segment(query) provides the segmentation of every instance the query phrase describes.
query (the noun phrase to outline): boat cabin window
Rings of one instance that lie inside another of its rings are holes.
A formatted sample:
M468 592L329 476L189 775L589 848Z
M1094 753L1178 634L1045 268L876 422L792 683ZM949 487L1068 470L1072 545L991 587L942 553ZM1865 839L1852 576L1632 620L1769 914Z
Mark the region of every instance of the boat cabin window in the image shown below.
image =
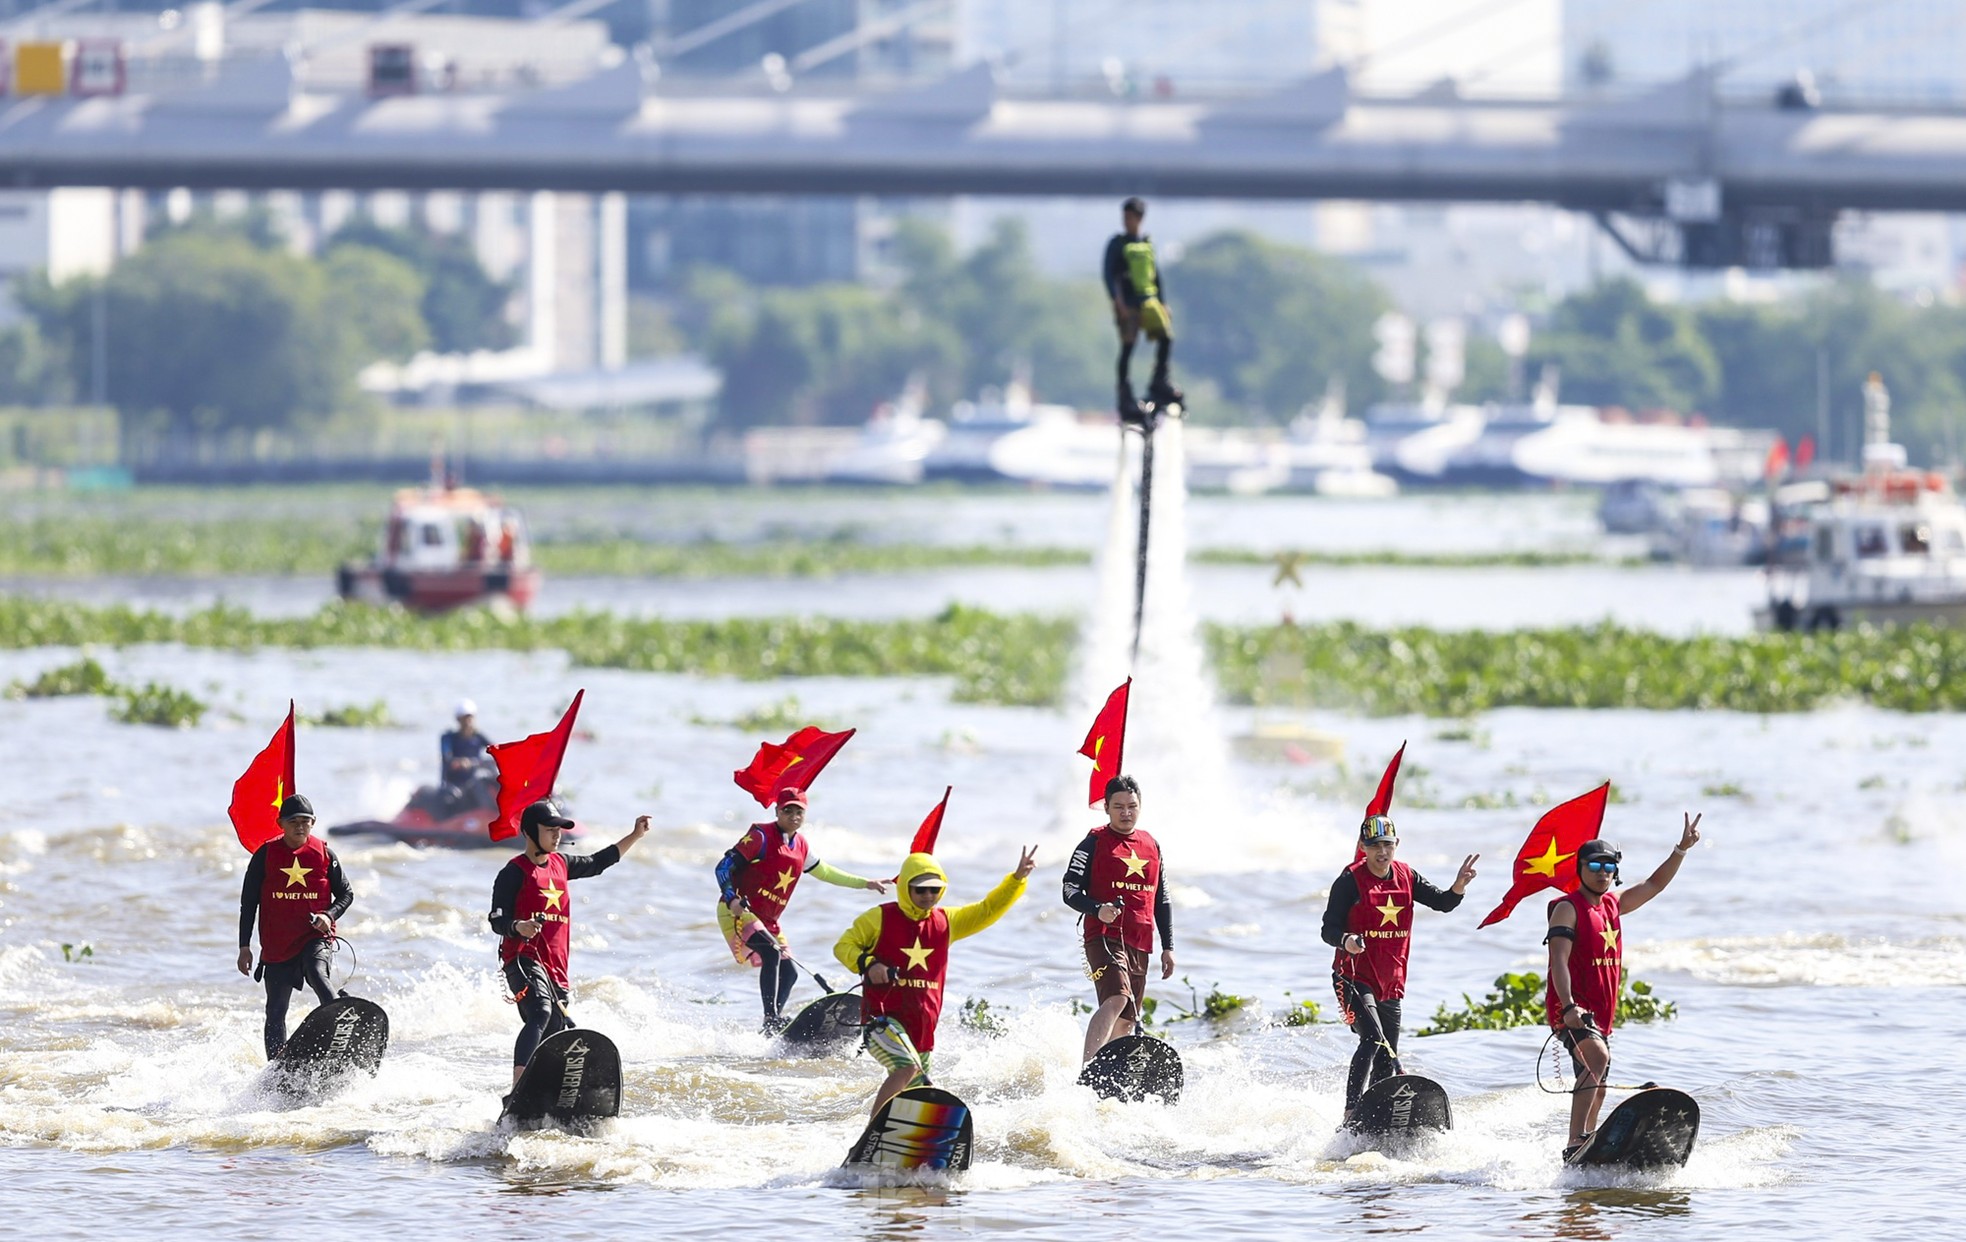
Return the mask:
M1887 555L1888 541L1884 527L1877 525L1866 525L1857 528L1855 533L1856 547L1856 556L1861 559L1881 557Z
M435 523L423 523L421 533L421 543L427 547L436 547L443 546L446 541L439 525Z
M1962 536L1962 532L1956 528L1946 528L1938 532L1937 547L1945 554L1957 554L1966 550L1966 536Z
M1931 549L1931 529L1926 526L1908 524L1901 526L1900 537L1901 552L1911 555L1928 555Z

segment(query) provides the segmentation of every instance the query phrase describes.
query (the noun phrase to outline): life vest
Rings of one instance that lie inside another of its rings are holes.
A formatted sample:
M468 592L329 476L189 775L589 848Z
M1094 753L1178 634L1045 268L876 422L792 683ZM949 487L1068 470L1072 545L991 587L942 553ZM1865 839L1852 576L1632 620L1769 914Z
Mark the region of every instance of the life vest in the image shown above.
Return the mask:
M1371 991L1378 1000L1396 1000L1403 997L1413 919L1412 868L1394 859L1384 879L1373 875L1367 862L1361 859L1348 869L1358 888L1358 899L1347 917L1346 932L1361 935L1365 947L1360 954L1347 953L1341 946L1334 954L1333 972Z
M1158 297L1157 266L1151 241L1146 236L1124 242L1122 252L1133 294L1136 299L1152 299Z
M519 867L522 878L512 915L513 922L540 919L540 931L530 940L508 935L499 941L500 962L509 963L522 955L538 961L563 991L568 987L571 901L565 858L557 852L549 854L542 865L536 865L524 854L518 855L507 865Z
M1608 891L1595 902L1587 901L1581 892L1574 892L1549 903L1550 911L1568 901L1576 912L1576 937L1568 960L1571 1000L1595 1017L1598 1030L1609 1034L1614 1023L1622 970L1622 944L1618 894ZM1551 1027L1564 1026L1553 978L1546 988L1546 1011Z
M1156 841L1141 829L1124 836L1107 827L1095 832L1087 889L1088 895L1100 902L1116 902L1122 906L1121 916L1109 925L1095 915L1084 918L1084 938L1118 938L1128 947L1141 952L1151 952L1155 931L1155 897L1161 877L1161 858Z
M314 940L326 938L309 924L311 915L326 912L332 902L328 851L325 843L310 835L297 850L289 849L279 837L262 847L264 866L258 912L261 961L275 963L292 960Z
M893 901L881 906L882 922L871 957L887 965L893 973L888 985L865 984L862 995L863 1022L876 1016L889 1016L899 1021L919 1052L931 1052L943 1002L950 941L948 914L938 906L920 920L912 919Z
M808 847L805 835L799 832L788 839L776 823L755 824L737 846L739 854L748 858L748 862L733 878L733 886L762 924L775 935L779 932L779 922L807 865ZM753 858L745 847L755 844L757 852Z

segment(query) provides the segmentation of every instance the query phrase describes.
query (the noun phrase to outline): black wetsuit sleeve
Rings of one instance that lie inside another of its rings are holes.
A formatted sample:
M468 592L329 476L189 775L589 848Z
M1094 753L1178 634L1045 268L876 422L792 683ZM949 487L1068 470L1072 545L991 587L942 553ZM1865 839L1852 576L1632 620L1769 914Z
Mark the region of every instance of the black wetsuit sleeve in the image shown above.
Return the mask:
M517 899L524 876L516 862L508 862L496 876L488 920L493 930L503 937L511 937Z
M1109 298L1129 296L1131 287L1124 260L1125 234L1116 234L1109 241L1103 261L1103 277Z
M1442 890L1416 872L1412 873L1412 884L1414 897L1417 902L1440 912L1451 912L1461 904L1464 894L1456 893L1450 889Z
M1088 834L1076 848L1068 864L1063 881L1063 902L1083 916L1096 915L1100 903L1089 894L1090 864L1097 834Z
M240 903L239 940L240 947L244 948L250 945L264 879L265 863L265 846L253 853L243 879Z
M599 874L617 863L621 856L618 846L611 844L589 855L564 855L569 879L587 878Z
M1157 881L1154 902L1154 918L1163 951L1171 951L1173 947L1172 921L1171 906L1167 893L1166 869L1163 861Z
M1356 880L1349 870L1340 874L1331 887L1321 928L1321 939L1334 948L1339 947L1344 936L1351 911L1358 901L1359 894Z
M328 919L337 922L352 904L354 895L339 859L332 849L324 846L328 859L328 875L331 893L331 903L326 912Z

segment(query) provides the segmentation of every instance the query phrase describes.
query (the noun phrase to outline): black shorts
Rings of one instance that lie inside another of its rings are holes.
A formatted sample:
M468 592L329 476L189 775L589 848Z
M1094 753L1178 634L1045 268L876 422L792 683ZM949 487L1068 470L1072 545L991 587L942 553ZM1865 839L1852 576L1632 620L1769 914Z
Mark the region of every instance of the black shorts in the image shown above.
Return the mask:
M1611 1033L1598 1030L1594 1027L1584 1030L1573 1030L1566 1026L1555 1028L1557 1036L1562 1045L1570 1054L1574 1073L1580 1077L1585 1071L1577 1052L1579 1042L1585 1038L1594 1037L1604 1041L1608 1052Z

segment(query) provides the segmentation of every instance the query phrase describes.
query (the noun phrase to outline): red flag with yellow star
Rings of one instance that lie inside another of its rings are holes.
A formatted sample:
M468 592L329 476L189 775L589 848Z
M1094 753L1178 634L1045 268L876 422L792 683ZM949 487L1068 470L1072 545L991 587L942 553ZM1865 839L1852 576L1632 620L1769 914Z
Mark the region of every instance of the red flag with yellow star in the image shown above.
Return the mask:
M1517 855L1512 873L1512 885L1500 904L1477 925L1482 928L1508 917L1523 898L1542 889L1553 887L1567 893L1576 889L1580 882L1574 865L1569 865L1581 844L1594 838L1600 830L1611 784L1607 782L1593 790L1552 809L1538 820Z
M804 791L857 730L851 729L837 733L826 733L813 725L794 732L783 744L761 743L750 765L733 773L735 783L755 798L761 806L770 807L779 792L788 787Z
M1406 741L1401 746L1391 760L1384 772L1377 788L1364 813L1364 819L1389 814L1392 803L1394 788L1403 758ZM1363 845L1356 846L1354 863L1364 858Z
M250 853L281 834L277 811L286 797L295 792L295 704L290 700L289 713L269 742L235 783L228 813L241 845Z
M1130 678L1112 692L1098 713L1079 753L1094 760L1094 767L1089 779L1089 805L1103 801L1106 784L1122 772L1123 751L1131 682Z
M577 693L558 724L550 731L529 736L519 741L492 745L487 750L498 768L497 816L488 825L490 840L497 841L518 835L520 816L529 804L551 796L584 694L584 688Z
M911 843L910 853L933 853L946 810L947 803L952 792L952 786L947 786L940 802L931 811L920 826Z

